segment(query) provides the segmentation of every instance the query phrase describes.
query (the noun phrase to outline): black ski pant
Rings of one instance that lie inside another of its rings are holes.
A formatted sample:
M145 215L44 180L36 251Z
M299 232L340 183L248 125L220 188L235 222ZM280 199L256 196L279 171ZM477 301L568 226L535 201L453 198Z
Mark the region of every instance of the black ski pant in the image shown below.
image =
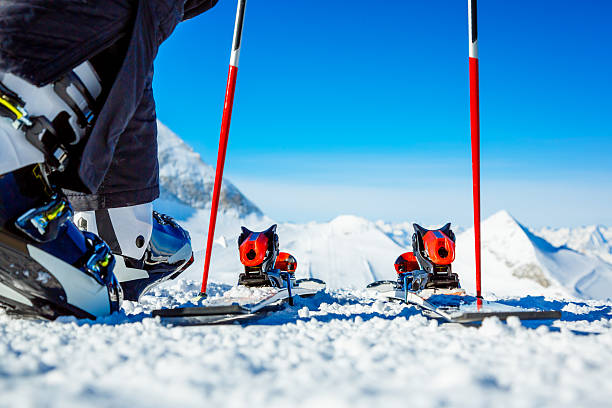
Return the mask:
M14 0L8 1L0 0L0 72L12 73L39 87L52 83L85 61L102 63L101 78L104 97L97 112L94 126L86 140L71 149L68 168L62 173L55 174L50 181L65 190L77 211L86 211L129 206L151 202L159 196L156 113L152 89L153 63L160 45L173 31L178 23L195 16L213 7L218 0Z
M124 132L119 136L110 165L97 192L93 194L89 194L66 190L67 195L76 211L86 211L130 206L152 202L159 197L159 169L157 151L157 130L155 106L152 87L152 69L147 80L145 90L133 116Z

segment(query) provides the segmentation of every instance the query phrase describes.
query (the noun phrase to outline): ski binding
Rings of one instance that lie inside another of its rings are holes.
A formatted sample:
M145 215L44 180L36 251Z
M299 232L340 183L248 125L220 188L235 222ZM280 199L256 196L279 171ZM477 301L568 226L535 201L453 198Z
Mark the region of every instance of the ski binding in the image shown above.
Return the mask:
M238 241L240 260L244 267L244 272L239 275L238 285L219 298L205 299L202 306L188 306L180 308L154 310L152 316L161 318L163 322L178 325L195 325L224 324L249 321L266 316L267 314L280 309L287 303L293 305L295 297L310 297L325 289L326 283L317 279L295 279L297 261L291 254L279 251L278 235L276 233L276 225L261 232L253 232L244 227Z
M402 302L419 307L425 316L455 323L478 323L489 317L496 317L502 320L514 316L522 320L555 320L561 317L561 311L545 310L531 310L467 296L464 289L460 287L458 275L452 272L452 263L455 257L455 236L448 224L438 230L428 230L414 223L414 233L412 239L413 251L400 255L395 262L395 268L398 275L397 281L384 280L368 284L367 289L376 293L379 297Z

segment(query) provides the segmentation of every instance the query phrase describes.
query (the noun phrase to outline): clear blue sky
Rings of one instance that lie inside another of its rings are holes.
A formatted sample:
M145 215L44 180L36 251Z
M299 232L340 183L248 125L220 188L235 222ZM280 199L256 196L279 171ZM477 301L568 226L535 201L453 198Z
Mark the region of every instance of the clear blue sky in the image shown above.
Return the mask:
M434 224L450 220L463 225L471 224L467 2L462 0L434 1L354 1L252 0L248 3L235 105L225 175L269 215L278 220L327 220L344 213L394 221L413 220ZM612 225L612 1L542 1L479 1L479 29L483 202L483 216L504 208L528 225L568 226L598 223ZM215 164L236 1L220 0L213 10L181 25L159 51L154 85L159 118L201 153L204 161Z

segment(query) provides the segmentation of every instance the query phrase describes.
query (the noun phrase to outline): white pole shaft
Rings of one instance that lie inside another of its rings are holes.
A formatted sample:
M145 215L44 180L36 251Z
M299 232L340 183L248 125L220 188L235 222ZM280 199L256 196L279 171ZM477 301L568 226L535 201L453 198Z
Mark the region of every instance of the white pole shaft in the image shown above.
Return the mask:
M247 0L238 0L237 14L236 15L232 49L230 60L230 66L238 67L240 55L241 43L244 21L245 10L246 6Z
M469 32L469 58L478 58L478 45L477 22L477 0L468 0L468 10Z

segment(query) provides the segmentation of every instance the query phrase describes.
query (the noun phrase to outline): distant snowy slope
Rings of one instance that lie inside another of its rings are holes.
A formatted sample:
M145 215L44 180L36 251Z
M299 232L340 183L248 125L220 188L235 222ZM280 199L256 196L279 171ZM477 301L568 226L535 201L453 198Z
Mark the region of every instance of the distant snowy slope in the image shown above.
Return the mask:
M413 226L413 222L390 223L380 220L375 223L377 227L393 240L400 245L409 248L412 246L412 236L414 232ZM430 229L436 229L444 226L447 222L451 222L451 220L442 220L441 224L435 225L418 224L425 228ZM457 235L465 231L465 228L455 225L451 223L451 227L454 233Z
M381 220L376 222L376 226L390 238L399 245L407 248L411 247L412 243L412 236L414 231L413 229L412 222L392 223L388 223Z
M288 224L279 224L278 231L281 251L288 251L298 259L297 277L315 277L324 280L330 288L363 288L374 280L396 278L393 264L398 255L404 252L403 248L395 243L371 222L362 218L353 216L340 216L328 223ZM243 269L239 261L237 240L241 224L258 231L268 227L274 222L264 217L251 217L247 219L234 219L230 216L223 216L215 237L210 279L215 282L232 284L236 282L238 275ZM198 212L199 216L192 217L182 224L191 231L194 238L196 251L202 249L208 222L206 212ZM196 263L183 277L200 280L203 264L201 252L196 255Z
M555 247L542 238L533 234L504 211L500 211L483 222L482 226L483 242L483 287L486 292L491 292L499 296L505 296L533 294L543 294L567 297L572 296L581 298L604 299L612 297L612 266L596 258L587 256L571 249ZM454 268L460 275L464 287L474 290L474 258L473 254L474 240L473 228L457 237L457 257Z
M246 216L238 216L235 212L227 211L219 215L215 231L210 271L210 282L234 285L238 281L238 276L244 269L239 259L237 240L241 231L240 227L245 226L255 231L261 231L272 225L273 221L266 217L258 214L250 214ZM204 265L204 251L206 243L210 210L198 210L185 220L180 220L180 224L184 226L190 233L195 254L195 263L180 276L184 279L190 279L201 282ZM284 238L281 234L281 250L283 247Z
M348 287L363 288L368 284L376 280L387 279L395 279L396 275L393 266L395 259L405 250L389 238L372 222L360 217L344 215L336 218L328 223L310 223L305 225L289 224L282 224L279 229L279 234L281 241L281 246L296 256L299 263L298 270L301 276L314 277L320 278L326 281L330 287L337 288Z
M509 296L542 295L565 298L606 299L612 296L612 266L596 258L565 248L558 248L530 232L503 210L483 222L483 287L486 295ZM374 280L395 279L394 261L402 253L411 249L409 245L404 246L388 236L389 231L377 224L356 216L340 216L327 223L279 224L280 250L292 253L298 260L297 277L315 277L325 280L331 288L363 288ZM253 230L262 230L274 223L270 218L252 215L246 218L237 218L227 213L220 217L214 245L210 279L214 282L234 284L242 268L238 258L237 239L242 224ZM453 265L454 271L459 273L463 287L470 293L475 292L473 228L457 236L457 258ZM195 215L181 223L191 232L196 250L196 265L184 274L184 278L200 280L203 265L202 254L208 222L208 210L198 210ZM396 234L407 238L410 231L397 229Z
M215 169L202 161L201 157L179 137L158 120L158 141L159 149L158 154L160 169L160 179L162 194L162 200L176 201L197 209L201 209L209 207L212 197L212 191L214 183ZM221 192L220 206L221 210L234 210L241 216L254 213L261 214L260 210L249 200L230 182L224 180Z
M564 246L585 254L599 257L603 260L612 264L612 228L608 228L600 225L575 228L543 228L534 232L548 241L555 246Z

